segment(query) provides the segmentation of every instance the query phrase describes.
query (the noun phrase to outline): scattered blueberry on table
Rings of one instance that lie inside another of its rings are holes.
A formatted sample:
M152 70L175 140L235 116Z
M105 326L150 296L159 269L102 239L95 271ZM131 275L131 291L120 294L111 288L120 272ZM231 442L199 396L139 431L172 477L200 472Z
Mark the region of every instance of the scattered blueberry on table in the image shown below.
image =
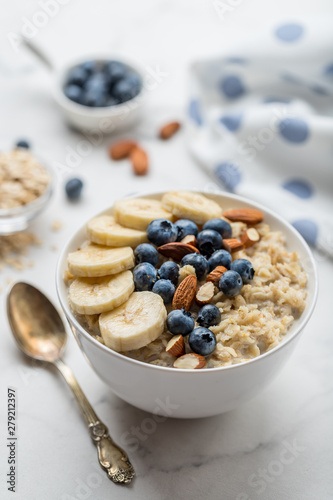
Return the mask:
M230 269L237 272L241 277L244 284L246 284L250 282L253 278L255 271L251 262L246 259L237 259L232 262Z
M154 285L152 289L152 292L157 294L160 295L166 305L172 302L173 296L175 292L175 286L170 280L164 279L159 279Z
M241 277L238 272L231 270L224 272L219 282L219 288L227 297L232 298L239 294L243 286L243 282Z
M79 104L91 107L100 107L113 106L127 101L137 96L142 88L142 82L140 76L126 65L118 61L87 61L69 70L63 90L67 98Z
M83 183L81 179L77 178L72 178L67 181L65 186L65 190L68 198L73 201L78 199L80 198L83 187Z
M195 322L190 312L189 312L184 309L175 309L168 314L167 319L167 327L170 332L174 335L181 335L185 336L189 334L193 330L195 326Z
M21 139L23 140L18 140L16 143L16 148L30 149L30 143L26 140L25 140Z
M154 266L148 262L144 262L139 264L134 268L133 273L133 277L136 291L151 291L157 279L157 272Z
M189 345L193 352L200 355L204 356L208 356L215 350L216 344L216 339L215 335L212 331L207 328L203 327L198 327L191 332L189 336Z
M143 244L138 245L134 251L135 263L138 264L145 262L149 263L156 267L159 261L159 255L157 249L152 245L147 243L143 243Z
M197 321L200 326L206 327L206 328L210 326L217 325L221 320L221 315L220 311L218 307L212 304L205 304L200 310L198 314Z

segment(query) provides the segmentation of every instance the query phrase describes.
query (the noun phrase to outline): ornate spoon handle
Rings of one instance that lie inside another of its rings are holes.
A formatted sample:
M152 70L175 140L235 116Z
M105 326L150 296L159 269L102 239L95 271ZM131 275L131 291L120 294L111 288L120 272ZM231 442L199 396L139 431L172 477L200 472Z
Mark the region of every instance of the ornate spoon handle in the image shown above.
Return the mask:
M126 453L110 437L108 429L99 419L86 397L69 367L59 358L54 363L60 371L73 393L83 416L88 426L91 437L97 448L99 462L102 468L106 471L109 478L115 483L123 483L127 484L131 482L135 474L134 468L130 462Z

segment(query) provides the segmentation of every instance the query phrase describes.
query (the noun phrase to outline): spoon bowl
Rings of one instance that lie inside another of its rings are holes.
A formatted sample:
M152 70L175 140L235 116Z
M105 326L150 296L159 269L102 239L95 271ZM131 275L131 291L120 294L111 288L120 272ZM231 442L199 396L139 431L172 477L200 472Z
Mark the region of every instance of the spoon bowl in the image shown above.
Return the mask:
M15 339L23 352L27 355L35 359L50 362L54 362L61 357L66 343L67 337L63 322L59 314L53 305L46 296L33 286L27 283L20 282L13 285L7 299L7 309L9 322Z

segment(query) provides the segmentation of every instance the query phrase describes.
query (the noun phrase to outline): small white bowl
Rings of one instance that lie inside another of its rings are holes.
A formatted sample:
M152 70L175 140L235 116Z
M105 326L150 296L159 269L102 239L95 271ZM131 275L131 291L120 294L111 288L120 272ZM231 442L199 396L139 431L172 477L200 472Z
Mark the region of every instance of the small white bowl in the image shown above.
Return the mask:
M300 335L310 318L314 308L317 296L317 274L314 260L308 245L296 230L278 215L265 207L239 196L228 194L204 194L227 208L248 207L258 208L264 213L265 219L273 230L279 230L286 236L287 248L291 251L297 251L308 275L307 298L306 306L300 318L295 320L284 339L278 346L256 358L242 364L225 367L200 370L185 370L151 365L129 358L110 349L98 342L84 329L73 315L68 302L68 290L63 279L68 253L78 248L85 238L85 226L78 230L64 247L59 260L56 273L56 283L59 300L76 339L87 360L96 372L111 388L115 394L132 405L157 415L180 418L196 418L216 415L233 409L257 395L274 379L288 359L295 348ZM163 193L156 193L145 197L160 199ZM109 209L101 213L110 213L113 209Z
M43 167L48 173L50 177L50 181L43 194L28 204L8 209L0 209L0 236L9 235L27 229L29 225L47 206L52 196L54 189L54 174L45 161L33 153Z
M143 73L137 65L121 57L106 55L98 55L96 56L89 56L78 59L63 67L55 70L55 79L53 92L54 98L64 115L69 124L75 128L84 132L93 132L98 131L103 134L108 134L129 128L137 123L141 117L146 95L145 94ZM142 82L141 88L137 96L121 104L105 107L91 107L78 104L66 97L63 89L68 75L71 69L89 60L96 61L107 61L114 60L122 63L139 76Z

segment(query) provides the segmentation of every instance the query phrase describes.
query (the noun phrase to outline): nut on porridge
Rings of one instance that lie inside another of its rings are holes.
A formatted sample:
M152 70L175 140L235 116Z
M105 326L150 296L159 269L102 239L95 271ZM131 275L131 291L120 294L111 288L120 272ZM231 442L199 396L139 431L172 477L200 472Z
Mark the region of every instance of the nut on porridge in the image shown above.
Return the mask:
M82 243L81 247L68 255L69 268L64 279L69 288L69 302L74 314L93 337L108 347L136 360L160 366L187 369L199 369L230 366L248 361L275 347L282 341L291 325L303 312L306 302L307 276L302 267L298 254L287 250L284 234L270 228L260 211L252 208L228 209L201 194L179 191L164 194L161 200L139 198L118 202L113 213L96 217L88 223L88 241Z

